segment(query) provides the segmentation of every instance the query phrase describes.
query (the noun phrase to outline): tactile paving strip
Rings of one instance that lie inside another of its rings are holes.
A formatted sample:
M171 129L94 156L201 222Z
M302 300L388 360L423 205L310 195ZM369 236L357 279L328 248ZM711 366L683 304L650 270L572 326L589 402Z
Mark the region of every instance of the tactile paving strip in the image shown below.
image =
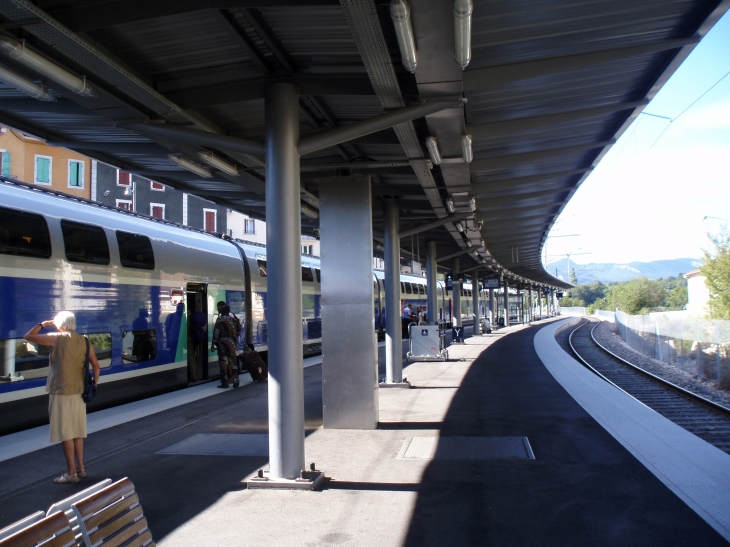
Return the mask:
M192 455L246 456L258 456L269 457L268 434L196 434L157 452L157 454Z
M470 460L519 459L536 459L527 438L528 437L407 437L397 457L399 459L409 459Z

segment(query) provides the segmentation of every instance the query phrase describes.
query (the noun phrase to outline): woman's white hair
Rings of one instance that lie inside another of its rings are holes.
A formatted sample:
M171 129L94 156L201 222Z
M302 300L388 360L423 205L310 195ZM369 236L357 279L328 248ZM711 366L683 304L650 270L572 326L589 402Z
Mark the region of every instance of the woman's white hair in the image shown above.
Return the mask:
M68 331L75 332L76 328L76 321L75 316L72 312L68 311L59 312L54 318L53 321L57 329L63 328Z

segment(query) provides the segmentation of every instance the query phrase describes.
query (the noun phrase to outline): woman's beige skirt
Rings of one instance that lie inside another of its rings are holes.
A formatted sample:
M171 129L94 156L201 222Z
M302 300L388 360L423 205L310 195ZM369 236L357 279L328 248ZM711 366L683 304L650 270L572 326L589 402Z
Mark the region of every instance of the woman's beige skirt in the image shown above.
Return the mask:
M57 442L79 438L85 438L87 434L86 411L86 406L80 394L68 395L50 394L49 405L50 433L50 442Z

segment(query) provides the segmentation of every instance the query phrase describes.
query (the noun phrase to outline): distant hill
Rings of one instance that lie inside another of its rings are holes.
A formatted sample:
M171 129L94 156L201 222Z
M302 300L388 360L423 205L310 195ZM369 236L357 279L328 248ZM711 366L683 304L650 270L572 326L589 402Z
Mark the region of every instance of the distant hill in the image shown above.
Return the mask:
M699 267L702 263L700 259L686 258L663 260L648 262L633 262L626 264L604 263L577 264L573 261L569 262L575 270L579 284L589 283L597 280L603 283L626 281L634 278L645 277L652 279L675 277L680 273L684 274ZM546 268L549 273L556 276L569 281L568 264L567 258L549 263Z

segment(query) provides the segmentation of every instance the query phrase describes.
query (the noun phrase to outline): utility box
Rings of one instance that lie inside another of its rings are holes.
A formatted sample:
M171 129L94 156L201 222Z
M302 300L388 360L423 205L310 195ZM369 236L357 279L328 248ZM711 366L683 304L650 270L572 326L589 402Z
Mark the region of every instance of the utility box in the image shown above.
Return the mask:
M409 328L410 348L407 357L407 362L420 361L445 361L448 357L448 352L444 346L444 330L441 324L437 325L422 325L410 324Z

